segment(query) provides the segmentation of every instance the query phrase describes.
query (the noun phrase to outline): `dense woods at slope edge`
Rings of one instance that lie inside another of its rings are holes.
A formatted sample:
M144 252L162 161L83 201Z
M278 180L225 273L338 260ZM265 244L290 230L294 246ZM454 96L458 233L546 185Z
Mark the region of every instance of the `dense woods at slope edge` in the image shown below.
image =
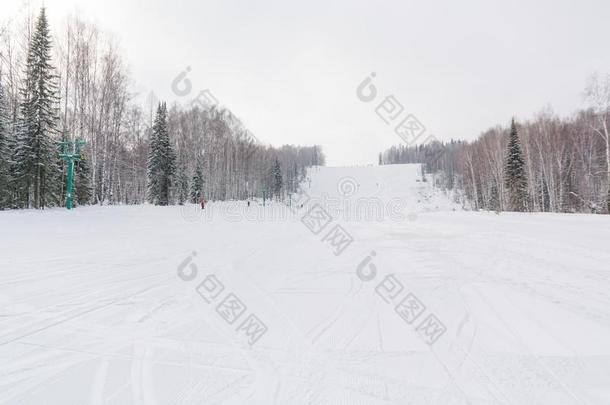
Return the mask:
M593 76L585 92L591 108L579 111L569 118L560 118L548 111L542 112L532 120L517 124L518 136L524 159L524 165L527 181L527 210L539 212L573 212L610 213L610 150L608 136L608 128L610 117L610 79ZM441 173L435 179L441 187L462 191L466 202L475 209L496 210L516 210L511 205L511 195L507 181L507 163L509 152L510 128L498 126L487 130L474 141L470 142L461 141L437 142L425 145L409 146L401 145L392 147L379 155L379 164L414 163L425 163L428 171Z
M147 112L136 103L127 69L115 43L95 26L77 17L69 18L57 36L53 37L43 9L37 18L27 15L22 23L12 22L0 29L0 208L14 208L54 206L63 204L66 170L55 149L56 141L83 138L86 142L82 160L77 165L75 175L75 198L77 203L136 204L147 201L147 169L154 114L158 107L157 102L146 106ZM308 166L325 164L324 153L319 145L305 147L288 145L277 148L259 143L232 112L219 105L197 105L183 107L174 104L167 112L167 129L176 159L168 203L183 202L186 194L192 201L199 194L208 199L243 199L277 191L274 196L279 199L295 191ZM276 161L280 166L283 183L278 191ZM44 88L35 89L36 82L44 84ZM37 121L32 120L40 112L43 118Z

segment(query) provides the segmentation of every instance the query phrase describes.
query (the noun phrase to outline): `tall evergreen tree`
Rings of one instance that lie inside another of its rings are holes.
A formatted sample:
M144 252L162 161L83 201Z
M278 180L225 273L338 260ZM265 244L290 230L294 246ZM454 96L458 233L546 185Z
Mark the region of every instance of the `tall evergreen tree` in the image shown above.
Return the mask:
M198 162L195 172L193 176L191 186L190 199L192 203L198 203L203 195L204 179L203 170L202 165Z
M176 170L176 157L169 137L169 133L167 123L167 107L165 103L160 103L157 110L150 141L150 149L148 163L148 198L151 203L158 205L167 205L171 203L172 198L171 194L174 177Z
M522 212L527 210L528 206L528 186L525 168L525 163L522 149L514 119L512 119L511 124L505 170L505 182L508 195L508 207L510 211L515 211Z
M61 181L61 168L59 164L58 151L53 139L57 135L58 115L58 95L57 78L51 60L51 38L45 10L42 7L34 33L29 44L26 66L24 83L21 89L21 96L20 113L17 130L17 141L15 154L17 183L23 200L22 205L37 208L43 208L48 205L58 203L60 199Z
M150 203L157 204L159 199L160 190L159 179L162 162L158 132L155 128L159 117L160 104L157 109L157 113L153 125L153 129L150 134L149 149L147 165L147 175L148 179L147 190L147 198Z
M9 160L11 155L9 148L9 139L10 135L9 128L9 122L7 112L7 101L5 97L4 90L0 82L0 209L8 208L10 205L10 175L11 161Z

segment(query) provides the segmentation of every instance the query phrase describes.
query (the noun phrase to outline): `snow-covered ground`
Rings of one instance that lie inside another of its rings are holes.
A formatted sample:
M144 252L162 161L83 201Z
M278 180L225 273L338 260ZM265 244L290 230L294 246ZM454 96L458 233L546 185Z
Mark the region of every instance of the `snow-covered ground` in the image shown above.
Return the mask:
M0 403L17 404L604 404L610 403L610 216L466 212L432 187L432 181L422 182L418 165L313 169L304 185L305 195L293 197L290 206L280 204L210 203L202 214L196 206L178 207L126 206L0 213Z

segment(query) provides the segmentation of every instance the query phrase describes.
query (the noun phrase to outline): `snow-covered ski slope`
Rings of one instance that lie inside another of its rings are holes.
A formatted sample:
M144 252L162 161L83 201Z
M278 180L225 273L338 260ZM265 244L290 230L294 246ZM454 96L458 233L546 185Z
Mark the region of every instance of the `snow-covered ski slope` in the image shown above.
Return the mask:
M0 404L571 404L610 404L610 216L464 212L428 182L422 182L418 165L312 169L300 195L289 204L210 203L203 214L195 207L85 207L68 212L63 210L0 212Z
M307 181L302 184L304 192L329 209L338 217L348 221L355 220L380 220L379 212L383 206L384 217L395 211L406 215L411 213L411 221L418 212L443 211L461 208L456 204L451 202L445 195L428 184L433 179L429 176L423 181L420 165L388 165L386 166L327 167L318 167L310 170ZM386 219L402 221L401 215Z

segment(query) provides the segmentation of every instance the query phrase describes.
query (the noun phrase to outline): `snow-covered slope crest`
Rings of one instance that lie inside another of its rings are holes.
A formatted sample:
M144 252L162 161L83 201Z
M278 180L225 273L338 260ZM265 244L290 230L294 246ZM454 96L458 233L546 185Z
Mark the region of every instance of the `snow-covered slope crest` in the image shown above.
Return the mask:
M309 198L311 203L320 203L332 216L345 221L378 221L383 220L402 221L407 218L414 219L418 213L436 211L449 211L460 209L460 206L453 202L447 194L434 186L434 178L430 175L424 175L420 164L407 164L401 165L338 167L314 167L309 170L306 179L301 185L302 195L296 198Z

